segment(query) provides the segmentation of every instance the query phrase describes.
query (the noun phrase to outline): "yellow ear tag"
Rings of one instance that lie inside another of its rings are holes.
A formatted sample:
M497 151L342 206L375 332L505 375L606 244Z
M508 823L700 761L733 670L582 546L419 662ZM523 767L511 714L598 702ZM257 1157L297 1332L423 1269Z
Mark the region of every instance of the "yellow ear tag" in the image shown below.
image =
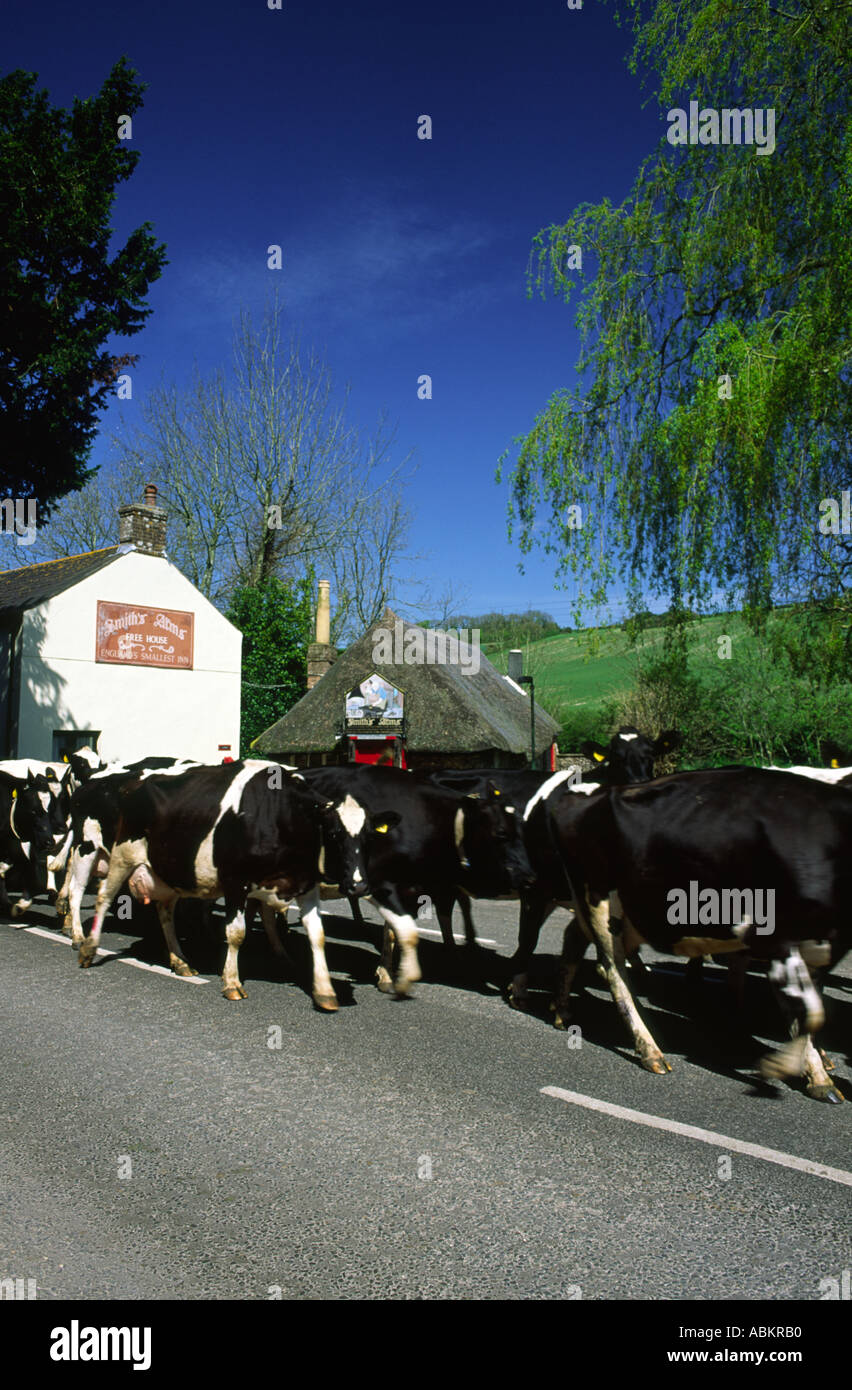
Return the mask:
M500 790L496 788L494 790L494 795L496 796L500 796L501 794Z
M601 762L605 760L605 755L595 752L593 752L593 757L596 762Z
M65 764L69 761L68 756L67 754L63 754L62 760Z
M387 824L382 824L374 827L376 833L387 833L389 828Z
M831 761L831 767L836 769L839 765L838 760L834 757Z
M13 788L12 793L12 797L14 800L17 796L17 789Z

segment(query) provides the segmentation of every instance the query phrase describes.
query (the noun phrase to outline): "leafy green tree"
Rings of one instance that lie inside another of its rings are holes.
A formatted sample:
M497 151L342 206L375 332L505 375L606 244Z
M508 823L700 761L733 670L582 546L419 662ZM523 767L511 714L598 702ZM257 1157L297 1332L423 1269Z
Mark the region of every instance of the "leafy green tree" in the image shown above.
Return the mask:
M539 232L530 263L530 290L553 291L569 302L578 286L579 385L554 394L518 447L511 474L510 535L517 534L523 554L539 543L556 557L559 580L577 587L576 615L607 602L617 581L624 584L633 612L647 606L650 594L665 595L675 615L709 606L720 593L758 620L780 596L819 597L846 641L852 628L846 597L852 538L821 533L820 502L848 488L852 408L852 5L831 0L615 0L619 20L628 19L636 36L630 67L656 86L661 110L662 140L641 166L625 202L578 206L566 222ZM761 117L763 144L669 144L673 109L689 110L691 100L704 108L774 112L776 148L770 153L768 113Z
M312 631L311 595L315 587L312 572L300 580L285 583L273 576L259 586L243 586L236 591L225 616L243 632L241 708L241 756L251 756L251 742L286 713L306 691L306 657Z
M17 70L0 80L0 410L3 494L36 497L46 517L52 501L81 486L95 471L85 467L99 419L122 368L134 364L136 356L110 354L105 345L110 335L129 336L139 332L150 312L143 298L165 264L165 247L154 240L149 222L142 224L110 258L111 214L117 184L130 178L140 155L118 136L142 104L143 86L123 58L115 64L97 97L74 101L71 112L51 107L47 91L36 91L37 74Z

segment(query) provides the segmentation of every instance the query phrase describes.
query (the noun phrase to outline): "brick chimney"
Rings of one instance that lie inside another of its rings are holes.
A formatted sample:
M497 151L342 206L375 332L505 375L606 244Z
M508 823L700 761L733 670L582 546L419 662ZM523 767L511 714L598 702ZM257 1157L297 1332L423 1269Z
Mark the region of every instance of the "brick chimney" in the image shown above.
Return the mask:
M161 557L165 556L165 545L167 512L157 504L157 486L149 483L145 489L144 502L132 503L119 508L119 545L130 545L139 552Z
M316 626L316 640L308 647L307 658L307 686L309 691L330 668L336 657L336 650L330 643L330 581L319 581L319 591Z

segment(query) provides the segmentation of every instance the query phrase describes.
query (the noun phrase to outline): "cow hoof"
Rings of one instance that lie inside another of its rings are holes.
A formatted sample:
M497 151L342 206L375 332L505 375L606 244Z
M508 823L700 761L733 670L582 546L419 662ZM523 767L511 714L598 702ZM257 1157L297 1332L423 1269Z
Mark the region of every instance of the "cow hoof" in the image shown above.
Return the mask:
M643 1068L654 1074L661 1075L672 1072L672 1067L663 1056L657 1057L646 1057L641 1059Z
M196 976L199 973L185 962L181 961L173 964L172 968L174 973L183 978ZM246 997L244 995L236 997Z
M558 1030L563 1031L568 1029L571 1025L571 1014L561 1011L553 1005L554 1019L554 1027Z
M339 1010L339 1002L334 994L325 995L313 994L314 1003L317 1009L324 1012L334 1012Z
M230 1001L237 1001L247 999L246 993L241 986L236 986L223 989L224 998Z
M842 1093L833 1084L825 1085L812 1085L806 1086L806 1094L813 1099L833 1104L843 1103L845 1099Z
M391 978L387 971L383 967L379 967L376 972L376 986L382 992L389 993L393 993L393 983Z

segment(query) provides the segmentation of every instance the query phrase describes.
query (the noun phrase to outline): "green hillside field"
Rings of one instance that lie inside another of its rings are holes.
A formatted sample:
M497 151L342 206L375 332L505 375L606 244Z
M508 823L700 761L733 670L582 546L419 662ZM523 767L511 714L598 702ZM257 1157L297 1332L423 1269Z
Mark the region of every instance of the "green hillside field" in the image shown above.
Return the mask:
M529 644L524 649L524 672L535 678L537 701L549 708L552 703L570 706L593 706L630 688L633 683L638 659L652 648L662 650L664 635L663 627L648 629L632 648L623 627L614 626L605 629L560 633ZM688 625L687 638L690 650L690 667L697 676L703 668L714 671L719 663L717 638L723 635L731 636L733 653L741 657L754 640L738 613L701 617ZM482 651L502 673L507 671L508 653L506 649L483 644Z
M536 701L563 726L559 742L564 751L576 750L584 738L605 742L620 722L641 724L648 733L677 724L686 735L680 766L716 765L731 762L780 763L819 762L823 743L829 739L852 750L852 684L816 680L805 659L798 670L774 651L772 638L779 625L793 624L794 610L779 609L770 616L764 635L756 636L737 611L693 619L686 629L689 674L698 684L674 700L659 691L638 690L638 665L655 652L663 655L665 628L648 627L632 647L622 626L555 634L528 644L524 651L524 673L534 676ZM483 653L505 674L509 652L496 644L483 644ZM730 637L729 646L718 641Z

